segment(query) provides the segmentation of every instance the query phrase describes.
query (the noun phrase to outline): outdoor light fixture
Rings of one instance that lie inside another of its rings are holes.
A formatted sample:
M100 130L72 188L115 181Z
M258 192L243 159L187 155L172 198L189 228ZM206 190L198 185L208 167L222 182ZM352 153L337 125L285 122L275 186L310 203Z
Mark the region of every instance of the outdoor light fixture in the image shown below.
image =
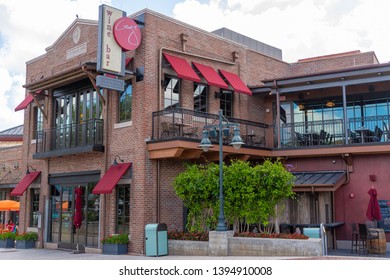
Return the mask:
M206 125L203 130L201 142L199 146L205 153L213 146L209 138L209 129L211 134L217 134L218 138L219 148L219 191L220 209L218 218L218 222L217 226L216 231L227 231L228 229L225 223L224 206L223 183L223 136L230 136L230 128L233 128L233 136L232 140L230 144L236 149L240 149L242 144L244 144L241 138L240 133L239 124L235 123L231 123L225 118L223 116L222 110L219 111L218 125Z
M30 174L30 168L34 173L36 170L36 169L28 165L27 166L26 174Z
M199 147L201 147L204 152L206 152L208 151L211 146L212 148L212 144L209 138L209 134L208 130L204 130L202 133L202 139L200 144Z
M114 166L118 164L117 160L116 159L118 158L120 162L124 162L125 161L118 156L120 155L116 155L114 158L113 164Z
M336 104L332 101L328 101L326 104L327 107L334 107L335 105Z

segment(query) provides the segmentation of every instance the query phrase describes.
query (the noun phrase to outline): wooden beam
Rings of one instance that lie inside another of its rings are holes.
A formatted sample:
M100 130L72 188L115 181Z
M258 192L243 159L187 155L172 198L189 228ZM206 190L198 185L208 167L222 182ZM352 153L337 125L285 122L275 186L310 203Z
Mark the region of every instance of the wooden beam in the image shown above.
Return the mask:
M172 158L176 158L180 157L184 150L183 148L171 148L167 149L150 151L149 154L149 158L151 159L155 159Z
M82 70L89 78L94 88L99 95L99 96L102 101L103 105L107 104L106 103L104 96L102 95L100 91L101 89L96 84L96 76L98 75L95 75L85 69L87 67L83 66L82 65Z
M38 100L35 95L35 93L30 93L32 96L34 100L34 102L37 106L41 112L45 119L46 121L47 119L47 115L44 111L44 110Z
M196 150L196 149L192 150L184 150L182 154L180 155L180 159L184 159L182 160L189 159L199 159L201 156L203 152L201 149Z

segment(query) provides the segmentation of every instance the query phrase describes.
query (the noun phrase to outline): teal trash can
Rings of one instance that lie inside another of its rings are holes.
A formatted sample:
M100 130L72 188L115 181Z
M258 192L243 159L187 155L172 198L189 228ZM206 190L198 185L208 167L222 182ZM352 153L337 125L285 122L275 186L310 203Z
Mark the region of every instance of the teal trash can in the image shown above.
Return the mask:
M309 237L310 238L321 238L320 228L303 228L303 234Z
M162 223L157 223L159 224L147 224L145 227L145 255L148 256L159 256L168 255L168 237L167 228L166 224Z

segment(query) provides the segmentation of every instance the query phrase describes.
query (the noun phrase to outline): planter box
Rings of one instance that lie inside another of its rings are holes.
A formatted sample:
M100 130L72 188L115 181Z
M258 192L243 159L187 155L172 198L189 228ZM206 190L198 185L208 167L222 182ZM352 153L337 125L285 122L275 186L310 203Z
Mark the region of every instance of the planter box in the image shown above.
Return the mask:
M14 242L16 242L12 239L2 239L4 240L0 240L0 248L13 248L14 246Z
M17 240L16 243L16 249L28 249L35 248L35 241L33 240Z
M128 254L128 245L126 244L103 244L102 251L103 254L114 255Z

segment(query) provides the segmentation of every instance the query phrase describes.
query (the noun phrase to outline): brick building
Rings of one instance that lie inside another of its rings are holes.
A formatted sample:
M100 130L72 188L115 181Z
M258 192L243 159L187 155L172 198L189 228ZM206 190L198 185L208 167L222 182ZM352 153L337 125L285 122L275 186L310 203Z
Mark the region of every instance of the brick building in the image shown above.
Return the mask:
M10 196L10 192L17 184L23 176L24 173L21 168L22 164L22 155L23 133L23 125L21 125L16 127L10 128L0 132L0 200L7 200L15 198ZM12 219L16 222L18 221L18 211L0 211L0 227L7 223L8 219Z
M41 246L86 250L100 249L100 238L115 233L128 233L130 237L129 252L144 254L144 230L147 223L166 223L169 229L183 229L185 221L182 201L175 195L172 185L173 178L184 169L184 161L218 161L218 143L206 153L199 148L203 127L216 121L220 109L229 120L239 123L245 144L239 151L224 145L224 155L245 160L259 161L267 157L281 158L298 171L333 171L335 165L328 165L328 160L321 163L320 156L331 155L333 161L338 162L337 171L341 172L330 176L338 181L333 182L330 189L322 183L323 189L314 190L315 183L296 185L297 191L302 193L302 199L313 211L303 215L287 211L281 222L290 223L304 223L335 222L339 217L335 206L345 207L343 199L337 197L337 190L345 188L347 172L341 159L347 158L346 151L340 151L351 144L343 141L343 130L328 129L338 140L314 147L314 141L298 146L291 130L285 135L284 123L291 127L291 116L284 102L290 101L297 109L299 101L306 98L303 94L305 87L299 88L299 94L281 94L282 84L292 87L305 81L305 77L319 78L321 73L333 71L340 76L348 69L363 65L376 66L376 54L355 52L305 60L292 64L284 63L276 54L278 49L268 46L263 53L253 47L254 40L247 44L204 31L149 10L143 10L132 15L141 30L142 40L139 48L126 52L126 76L119 78L125 81L125 91L117 91L100 88L96 82L97 73L98 21L76 19L53 44L46 49L46 53L26 63L26 98L17 108L25 110L22 170L30 170L10 194L21 197L20 230L37 229ZM78 210L75 206L79 188L82 194L82 222L80 227L74 226L73 219ZM348 240L346 225L339 228L341 239ZM303 212L302 205L291 205L291 209ZM310 90L319 90L318 96L325 94L310 83ZM336 78L332 75L320 82L324 83ZM357 217L341 217L346 223Z

